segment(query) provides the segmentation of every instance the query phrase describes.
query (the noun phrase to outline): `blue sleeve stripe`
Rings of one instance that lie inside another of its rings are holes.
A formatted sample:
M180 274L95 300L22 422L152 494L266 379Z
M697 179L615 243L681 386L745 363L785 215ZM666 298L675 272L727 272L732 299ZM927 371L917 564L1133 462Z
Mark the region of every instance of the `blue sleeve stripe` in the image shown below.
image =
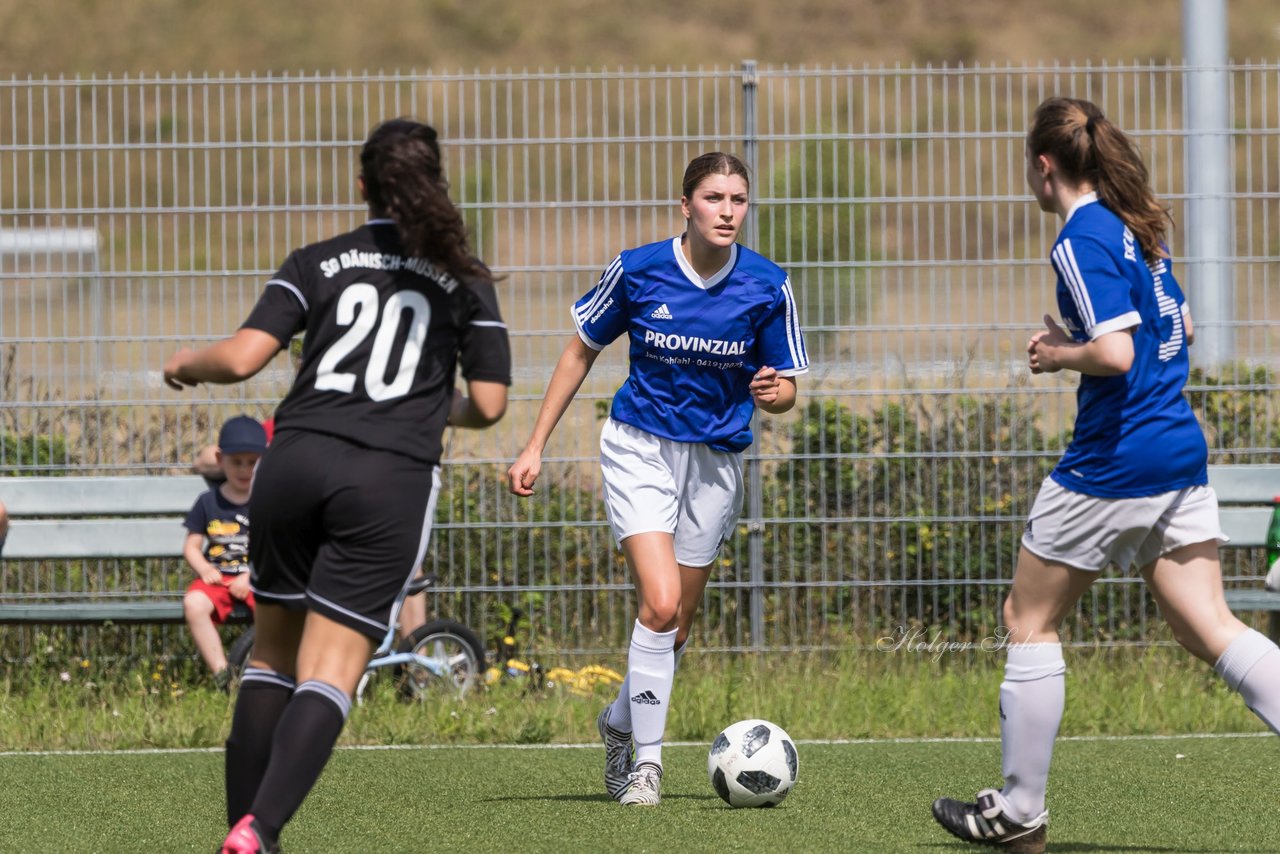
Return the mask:
M1090 298L1074 255L1070 240L1066 239L1053 252L1054 262L1067 284L1087 333L1096 326L1096 318Z
M280 279L273 279L265 283L269 286L273 285L283 287L293 293L297 298L301 304L304 310L309 310L309 304L298 287L291 283Z
M585 323L592 315L598 306L604 303L619 279L622 271L621 257L619 254L602 275L596 288L594 294L584 306L576 309L580 323Z
M790 349L793 365L797 369L807 368L808 364L807 353L796 307L788 277L781 286L786 308L786 325L788 345Z

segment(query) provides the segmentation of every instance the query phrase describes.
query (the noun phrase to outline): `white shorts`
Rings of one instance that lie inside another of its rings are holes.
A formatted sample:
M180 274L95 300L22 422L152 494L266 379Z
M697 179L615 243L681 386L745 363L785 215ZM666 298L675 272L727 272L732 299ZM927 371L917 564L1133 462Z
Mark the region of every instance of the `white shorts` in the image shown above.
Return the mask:
M743 499L742 454L714 450L702 443L685 443L663 438L609 418L603 427L600 443L605 508L615 538L618 542L637 533L659 531L673 534L677 563L698 568L714 562L722 543L730 537L740 516Z
M1161 556L1182 547L1210 540L1228 541L1220 527L1216 494L1208 486L1195 486L1147 497L1112 499L1089 496L1067 490L1051 478L1046 477L1036 498L1022 537L1022 546L1043 559L1090 571L1100 571L1113 564L1125 572L1132 566L1145 567Z

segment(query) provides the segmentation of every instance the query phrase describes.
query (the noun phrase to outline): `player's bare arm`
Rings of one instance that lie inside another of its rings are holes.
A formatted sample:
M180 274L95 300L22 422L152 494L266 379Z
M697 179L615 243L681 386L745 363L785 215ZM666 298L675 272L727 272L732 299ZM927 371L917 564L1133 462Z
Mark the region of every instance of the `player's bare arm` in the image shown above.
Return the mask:
M1044 318L1047 329L1032 336L1027 345L1031 373L1051 373L1066 369L1094 376L1114 376L1126 373L1132 365L1134 357L1132 330L1120 330L1108 333L1088 342L1077 342L1048 314Z
M172 355L166 363L163 370L165 383L176 390L206 382L225 384L242 381L257 374L282 348L281 342L271 334L258 329L242 328L230 337L198 350L183 348Z
M553 431L588 374L599 353L575 335L567 344L553 372L531 435L524 449L507 473L510 492L520 496L533 495L533 486L540 472L542 452Z
M764 366L753 377L749 387L757 407L772 414L779 414L790 410L794 405L796 397L796 384L793 377L780 377L775 368Z
M468 390L465 396L456 388L447 422L451 426L472 429L480 429L490 426L500 420L506 412L508 387L503 383L484 381L468 381Z

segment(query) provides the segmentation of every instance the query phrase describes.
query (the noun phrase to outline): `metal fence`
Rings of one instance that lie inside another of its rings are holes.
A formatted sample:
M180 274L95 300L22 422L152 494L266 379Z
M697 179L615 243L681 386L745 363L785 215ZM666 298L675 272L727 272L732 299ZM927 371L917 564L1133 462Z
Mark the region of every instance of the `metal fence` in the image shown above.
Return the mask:
M492 430L450 437L447 485L429 563L446 581L435 608L490 630L502 603L530 611L538 634L569 652L617 647L635 615L624 564L612 545L599 501L596 443L602 412L626 371L623 347L607 349L551 443L540 496L526 502L509 496L498 477L525 441L547 379L571 328L568 308L619 250L679 232L679 177L690 158L713 148L741 153L754 170L749 241L791 272L814 369L800 381L802 402L791 415L759 419L746 515L708 591L700 631L712 649L861 645L909 624L957 637L991 633L1014 562L1017 535L1041 477L1057 456L1074 410L1071 377L1026 375L1022 345L1054 305L1047 255L1059 223L1036 209L1025 188L1023 138L1032 109L1052 93L1089 97L1138 141L1159 194L1184 223L1187 189L1186 79L1197 69L1165 64L798 69L741 68L640 72L142 77L0 80L0 469L10 473L160 473L181 471L230 413L268 414L292 379L286 356L247 384L172 393L159 380L164 357L179 345L199 345L234 331L289 250L363 222L355 181L360 142L379 119L408 114L435 124L444 141L447 171L482 257L503 277L498 290L512 333L516 371L509 416ZM1228 68L1233 222L1231 352L1218 364L1198 365L1189 391L1209 434L1215 462L1280 460L1280 389L1280 65ZM1153 609L1135 578L1115 576L1096 586L1072 622L1072 640L1149 641ZM6 566L3 596L44 592L93 595L91 575L43 563ZM187 649L180 633L144 629L132 641L159 650ZM1258 575L1257 555L1241 555L1227 566L1232 580ZM1176 265L1195 312L1197 282Z

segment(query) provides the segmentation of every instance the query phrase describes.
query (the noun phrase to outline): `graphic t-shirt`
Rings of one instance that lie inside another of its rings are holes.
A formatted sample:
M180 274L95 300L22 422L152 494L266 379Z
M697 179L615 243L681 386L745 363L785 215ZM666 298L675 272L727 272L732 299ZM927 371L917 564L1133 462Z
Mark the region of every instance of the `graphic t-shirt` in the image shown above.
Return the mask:
M201 494L184 520L184 526L189 532L203 535L206 539L205 558L225 575L237 575L250 569L248 545L250 529L248 503L236 504L225 498L216 487Z

